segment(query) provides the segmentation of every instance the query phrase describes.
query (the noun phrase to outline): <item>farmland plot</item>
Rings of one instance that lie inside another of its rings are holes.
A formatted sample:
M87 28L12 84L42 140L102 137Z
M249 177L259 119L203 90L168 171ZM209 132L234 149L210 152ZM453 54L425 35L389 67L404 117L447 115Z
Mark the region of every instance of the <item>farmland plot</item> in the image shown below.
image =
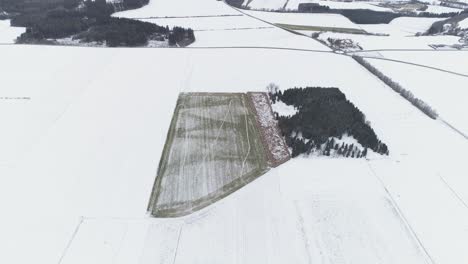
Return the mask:
M267 168L266 157L260 137L255 125L255 117L249 109L246 94L183 93L179 97L158 171L157 177L151 199L149 209L154 216L167 217L184 215L201 208L229 194L264 173Z

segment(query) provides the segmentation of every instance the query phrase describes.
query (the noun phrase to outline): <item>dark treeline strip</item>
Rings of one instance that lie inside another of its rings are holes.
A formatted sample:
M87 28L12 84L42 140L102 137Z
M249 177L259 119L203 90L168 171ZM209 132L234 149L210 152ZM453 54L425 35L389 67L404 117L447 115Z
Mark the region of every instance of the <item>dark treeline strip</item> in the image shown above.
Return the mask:
M110 17L114 10L114 4L109 4L104 0L87 1L75 0L64 0L54 4L52 9L48 9L52 3L44 3L45 7L32 9L28 9L29 11L22 12L13 17L11 21L12 26L27 27L26 32L19 37L17 43L40 43L47 42L48 39L58 39L68 37L72 37L83 42L97 42L101 43L105 42L107 46L113 47L122 46L128 46L132 47L145 45L151 40L168 41L170 46L186 46L193 42L195 38L193 30L184 28L176 27L171 30L167 27L162 27L151 23L128 19ZM126 8L137 8L149 1L147 0L126 0L122 2Z
M370 72L377 77L396 92L400 94L404 98L428 116L433 119L437 119L438 115L435 109L431 107L426 103L420 99L414 96L412 92L405 89L398 83L394 81L383 73L373 66L363 58L356 55L351 56L360 64Z
M278 12L307 13L324 13L339 14L344 16L351 20L353 23L360 24L387 24L397 17L418 17L441 18L451 17L459 14L458 12L444 13L438 14L426 12L414 13L415 12L401 13L381 11L377 11L366 9L333 9L327 6L324 6L317 3L302 3L298 5L298 10L265 10L263 11ZM227 3L238 8L249 9L251 8L242 5L244 0L226 0Z
M29 13L44 12L55 8L62 7L67 0L0 0L0 9L9 13L17 14L22 13Z
M333 154L348 157L358 158L367 156L367 147L378 153L388 155L389 151L387 146L379 140L377 136L366 120L364 115L354 104L347 100L345 95L337 88L306 87L308 88L294 88L283 91L276 91L270 94L272 102L281 101L288 105L293 106L299 111L292 116L276 116L281 131L286 140L287 145L292 148L292 156L295 157L304 153L309 154L313 152L329 156L332 152ZM340 144L333 138L340 139L345 135L353 136L364 149L354 145Z
M398 13L382 11L377 11L366 9L333 9L328 7L313 3L303 3L298 6L298 12L313 13L327 13L340 14L350 19L353 23L360 24L380 24L382 23L387 24L396 18L401 17L413 17L440 18L451 17L459 14L458 12L444 13L438 14L426 12L414 13Z
M86 31L76 35L73 39L78 39L84 42L106 42L107 46L112 47L126 46L131 47L147 45L149 36L154 35L163 36L170 35L170 32L168 28L159 26L154 24L130 19L110 17L97 23Z
M244 1L245 0L226 0L226 3L232 6L239 8L245 8L242 5Z
M0 8L6 12L21 13L44 12L56 8L63 7L69 9L78 7L81 3L86 1L93 2L88 0L0 0ZM124 7L126 9L134 9L139 8L149 3L149 0L123 0L120 2ZM100 2L99 0L95 2Z

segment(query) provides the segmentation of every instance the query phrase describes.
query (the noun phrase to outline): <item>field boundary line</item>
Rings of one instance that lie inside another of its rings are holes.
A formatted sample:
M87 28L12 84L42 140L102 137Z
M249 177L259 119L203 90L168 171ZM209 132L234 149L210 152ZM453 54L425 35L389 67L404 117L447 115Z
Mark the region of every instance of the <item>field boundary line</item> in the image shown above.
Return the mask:
M182 232L184 225L182 224L179 229L178 237L176 247L174 251L173 264L177 263L176 262L178 250L180 242L180 240Z
M468 209L468 205L462 198L448 183L439 173L438 175L440 179L452 193L461 203L466 209Z
M424 254L426 263L435 264L437 264L436 263L428 251L415 231L412 227L401 209L391 193L390 192L384 182L377 174L372 166L369 161L365 161L368 166L369 169L373 176L379 181L385 192L388 196L393 207L394 207L398 214L400 218L403 222L405 226L412 236L416 243L417 243Z
M457 133L463 137L468 140L468 135L467 135L458 129L456 128L452 125L443 119L441 118L439 118L440 121L447 126Z
M355 55L362 58L371 59L381 60L399 63L415 66L421 67L438 71L455 75L462 77L468 78L468 75L466 74L460 73L431 66L421 64L405 61L387 58L374 57L370 56L365 56Z
M79 221L74 230L64 250L63 250L61 255L57 263L60 264L64 261L63 260L68 252L79 230L81 226L84 221L84 218L81 216L79 219Z
M303 240L306 253L308 259L308 263L310 264L314 263L312 261L312 257L309 252L310 242L307 236L307 233L305 229L304 221L303 217L299 208L298 201L296 200L295 199L294 203L298 220L299 221L301 234Z
M308 36L305 34L279 26L274 23L269 22L263 19L259 18L244 11L239 8L232 6L225 1L227 0L222 0L223 3L228 7L246 16L262 22L270 25L274 27L288 32L293 34L305 37L314 41L317 43L319 43L324 46L330 51L327 52L333 52L331 48L326 45L315 39L310 36Z
M368 50L361 50L350 52L348 53L356 53L375 52L468 52L468 49L456 50L444 50L424 49L370 49Z

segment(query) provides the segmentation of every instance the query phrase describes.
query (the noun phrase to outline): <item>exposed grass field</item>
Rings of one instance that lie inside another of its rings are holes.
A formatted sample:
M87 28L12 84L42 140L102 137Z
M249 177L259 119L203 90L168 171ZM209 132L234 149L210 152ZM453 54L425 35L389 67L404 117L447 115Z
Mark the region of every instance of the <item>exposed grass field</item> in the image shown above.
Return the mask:
M179 96L164 150L160 163L157 177L148 209L152 215L160 217L170 217L184 215L208 205L226 196L264 173L267 169L266 157L259 133L255 125L255 118L248 105L247 96L243 94L184 93Z
M279 23L274 24L285 29L293 30L314 31L325 31L342 33L359 34L368 34L365 30L353 28L349 28L331 27L314 26L300 25L285 24Z

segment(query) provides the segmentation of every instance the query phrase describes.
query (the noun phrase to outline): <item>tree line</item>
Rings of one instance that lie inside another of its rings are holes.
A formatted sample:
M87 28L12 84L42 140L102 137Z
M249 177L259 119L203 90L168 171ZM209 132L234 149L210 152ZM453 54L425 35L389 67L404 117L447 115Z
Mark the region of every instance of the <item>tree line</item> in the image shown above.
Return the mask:
M367 149L370 149L377 153L388 155L389 151L387 145L379 140L377 136L366 120L364 115L354 104L347 100L345 95L337 88L305 87L307 88L293 88L282 91L269 91L270 97L273 103L280 101L297 109L297 113L292 116L284 116L276 115L280 129L288 145L292 150L292 156L295 157L302 154L318 153L324 155L338 155L346 157L352 157L359 158L367 156ZM355 138L362 147L336 142L346 135Z
M16 13L27 13L40 11L44 11L59 7L70 8L76 8L82 3L87 1L92 2L95 1L83 0L0 0L0 9L3 9L4 11ZM149 3L149 0L122 0L116 2L122 3L125 9L132 9L139 8ZM95 0L98 2L103 2L99 0Z
M401 13L385 11L378 11L367 9L335 9L315 3L302 3L298 5L298 12L313 13L325 13L340 14L350 19L353 23L360 24L387 24L396 18L401 17L414 17L437 18L445 18L454 16L459 14L459 12L441 13L419 12L420 13L411 12Z
M378 11L367 9L337 9L315 3L300 3L297 10L289 10L281 9L277 10L271 9L257 9L263 11L275 12L306 13L324 13L339 14L344 16L351 20L353 23L360 24L387 24L397 17L415 17L438 18L445 18L454 16L459 14L459 12L440 13L420 12L404 12L404 13L384 11ZM227 3L237 8L250 9L248 6L243 6L244 0L226 0Z
M438 115L435 109L434 109L422 100L414 96L412 92L404 88L398 83L394 81L389 77L384 74L368 62L363 58L356 55L352 55L353 59L355 60L370 72L377 77L396 92L428 116L433 119L437 119Z
M171 29L146 22L129 19L112 17L111 14L115 11L113 5L106 3L106 0L87 0L83 1L79 0L63 0L58 3L49 3L45 2L41 8L25 9L25 11L14 16L11 21L12 26L26 27L26 32L19 37L17 43L33 43L44 42L50 39L58 39L68 37L85 42L100 42L112 47L121 46L144 46L151 40L168 41L169 45L174 46L185 46L190 44L195 41L194 30L178 27ZM126 8L136 8L148 2L147 0L124 0L123 2Z

